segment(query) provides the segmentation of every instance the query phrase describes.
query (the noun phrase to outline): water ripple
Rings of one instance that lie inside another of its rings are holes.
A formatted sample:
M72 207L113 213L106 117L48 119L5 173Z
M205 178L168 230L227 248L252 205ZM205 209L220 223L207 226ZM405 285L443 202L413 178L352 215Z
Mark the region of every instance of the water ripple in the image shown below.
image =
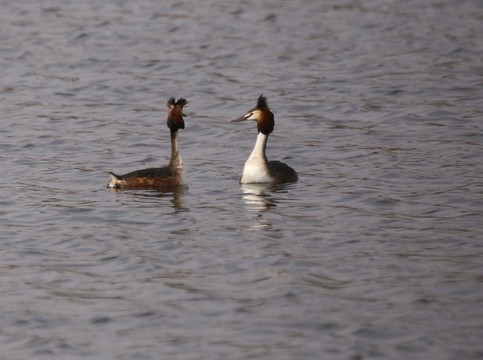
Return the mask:
M309 1L188 2L142 0L135 2L88 2L6 3L0 15L2 69L0 142L2 171L0 222L2 354L10 358L225 359L229 358L318 359L406 358L471 359L481 358L481 226L482 78L481 5L479 1L389 4L384 2L325 4ZM107 190L107 171L128 171L168 163L170 145L165 104L169 96L187 97L186 128L180 134L181 155L188 172L189 187L172 192ZM235 127L228 121L251 108L260 93L267 95L277 124L267 146L267 157L286 161L299 172L300 182L283 186L239 185L240 172L255 142L256 126Z

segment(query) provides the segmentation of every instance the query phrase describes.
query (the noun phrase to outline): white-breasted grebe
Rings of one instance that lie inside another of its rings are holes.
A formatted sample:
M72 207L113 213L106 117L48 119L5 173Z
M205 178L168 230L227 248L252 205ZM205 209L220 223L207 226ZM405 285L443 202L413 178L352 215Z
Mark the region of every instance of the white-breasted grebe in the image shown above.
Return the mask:
M151 168L134 171L123 175L119 175L109 172L111 179L107 185L108 188L125 189L167 189L183 184L183 168L182 160L179 154L177 136L178 138L178 129L184 129L185 127L183 116L183 107L187 104L187 100L183 98L177 100L173 97L168 100L167 105L169 108L169 113L167 119L167 125L170 130L171 138L171 159L167 166L159 168Z
M257 140L254 148L251 154L245 164L240 182L245 184L254 183L269 183L276 184L290 182L297 182L298 176L294 169L284 163L277 161L268 161L265 153L268 137L274 128L274 116L267 104L266 96L260 95L257 101L256 107L249 111L243 116L231 121L236 122L247 120L253 120L257 122L258 132Z

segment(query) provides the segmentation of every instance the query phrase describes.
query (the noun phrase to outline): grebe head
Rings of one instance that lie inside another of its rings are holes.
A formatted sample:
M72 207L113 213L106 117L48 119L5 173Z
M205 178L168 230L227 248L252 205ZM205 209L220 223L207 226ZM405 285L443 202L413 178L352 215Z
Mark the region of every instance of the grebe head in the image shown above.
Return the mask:
M247 112L245 115L239 118L232 120L232 122L237 122L247 120L252 120L257 121L258 132L261 132L266 135L270 134L274 128L274 115L270 110L267 103L267 98L262 94L258 98L256 107Z
M184 123L183 116L187 116L183 112L183 107L187 104L187 100L183 98L179 98L177 102L173 96L168 100L167 105L169 108L169 112L167 120L167 125L173 133L180 129L184 129L185 127Z

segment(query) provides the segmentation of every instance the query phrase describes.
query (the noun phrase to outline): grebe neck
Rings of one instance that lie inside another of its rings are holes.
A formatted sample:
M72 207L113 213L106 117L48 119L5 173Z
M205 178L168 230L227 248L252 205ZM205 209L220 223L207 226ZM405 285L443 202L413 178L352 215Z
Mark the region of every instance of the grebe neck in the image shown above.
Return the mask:
M268 183L272 181L269 172L267 160L265 153L266 145L269 136L260 132L258 135L256 143L254 148L251 154L245 164L241 180L239 181L242 183Z
M267 162L267 158L265 153L266 151L266 147L268 139L268 134L264 134L261 132L259 132L257 138L255 146L249 158L258 159L258 161L261 161L265 163Z
M172 166L180 168L182 167L182 160L179 154L178 143L178 131L176 130L177 131L172 131L170 132L171 136L171 158L168 166Z

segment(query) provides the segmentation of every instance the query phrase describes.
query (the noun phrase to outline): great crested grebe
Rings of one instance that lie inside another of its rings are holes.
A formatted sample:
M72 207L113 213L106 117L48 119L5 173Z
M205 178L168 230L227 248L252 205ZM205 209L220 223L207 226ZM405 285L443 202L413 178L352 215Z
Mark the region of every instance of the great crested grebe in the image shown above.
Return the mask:
M236 122L247 120L253 120L257 122L258 132L257 140L254 148L251 154L245 164L242 176L240 182L245 184L254 183L270 183L275 184L289 182L297 182L298 176L294 169L284 163L277 161L268 161L265 153L268 137L274 128L274 116L268 107L266 97L261 94L258 99L256 107L249 111L243 116L231 121Z
M178 129L185 129L183 117L183 108L187 103L187 99L181 98L176 101L172 96L168 101L169 113L167 119L167 125L170 130L171 138L171 159L167 166L159 168L151 168L134 171L123 175L119 175L109 172L111 179L107 185L108 188L125 189L158 189L169 188L183 184L183 171L182 160L179 154L177 136L178 138Z

